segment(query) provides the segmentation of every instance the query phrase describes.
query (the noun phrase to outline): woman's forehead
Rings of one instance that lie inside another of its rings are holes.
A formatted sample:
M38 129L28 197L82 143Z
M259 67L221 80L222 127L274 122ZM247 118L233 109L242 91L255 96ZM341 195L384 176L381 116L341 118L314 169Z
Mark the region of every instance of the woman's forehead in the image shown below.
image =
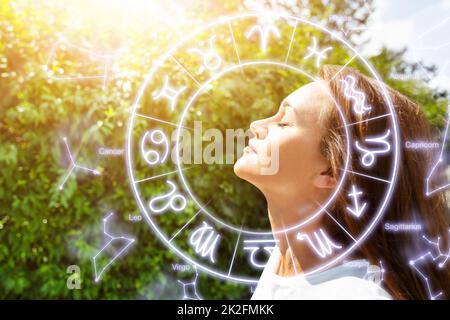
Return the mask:
M327 106L331 103L332 105L332 100L329 94L328 88L325 82L321 81L315 81L305 85L293 92L283 100L282 107L291 107L298 113L320 113L323 107Z

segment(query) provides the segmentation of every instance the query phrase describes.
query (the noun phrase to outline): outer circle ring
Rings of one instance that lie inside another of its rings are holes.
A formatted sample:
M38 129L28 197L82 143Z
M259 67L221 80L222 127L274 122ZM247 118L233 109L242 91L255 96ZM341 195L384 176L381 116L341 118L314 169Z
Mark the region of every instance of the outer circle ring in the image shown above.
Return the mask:
M224 279L249 284L256 284L258 280L235 276L227 275L207 267L188 256L168 241L168 238L159 230L157 225L153 221L147 211L144 204L139 196L133 173L132 152L131 144L132 138L132 131L134 123L136 110L145 90L162 62L167 59L183 44L205 30L211 28L220 23L228 23L233 20L263 16L275 16L279 18L287 19L313 26L342 43L354 53L370 72L380 86L385 101L388 106L392 120L392 126L394 133L394 160L387 194L374 218L355 243L350 246L342 253L335 258L305 273L305 275L310 275L323 270L335 264L347 256L351 252L366 238L382 217L385 209L390 198L397 180L398 172L400 140L396 114L391 100L377 72L347 41L343 39L337 34L327 29L323 26L300 17L270 12L263 12L261 13L252 13L223 17L200 28L187 35L175 45L164 55L155 64L145 78L143 83L139 90L132 107L130 120L128 124L126 143L126 165L130 180L131 188L145 218L156 234L167 246L181 258L204 271L214 276Z

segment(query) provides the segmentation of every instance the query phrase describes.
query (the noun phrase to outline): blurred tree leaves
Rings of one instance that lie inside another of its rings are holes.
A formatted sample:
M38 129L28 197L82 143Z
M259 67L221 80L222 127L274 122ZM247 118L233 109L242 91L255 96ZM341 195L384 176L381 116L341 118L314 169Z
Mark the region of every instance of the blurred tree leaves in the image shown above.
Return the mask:
M104 21L95 15L96 6L89 1L26 1L0 0L0 257L0 298L108 298L180 298L181 291L166 265L178 260L153 234L146 223L127 224L138 241L123 260L113 265L99 285L94 283L91 257L101 245L103 238L101 220L106 213L112 210L118 213L119 220L126 221L128 214L137 214L138 208L130 191L123 158L98 158L96 151L99 146L122 147L131 104L142 81L154 60L172 45L183 33L219 16L247 10L250 6L237 1L192 1L184 13L188 19L175 28L161 18L123 19L120 11ZM245 127L254 118L269 114L286 94L302 84L287 72L269 70L247 70L243 77L225 78L214 94L215 104L203 105L203 111L212 116L214 125ZM123 47L127 48L119 61L124 72L121 77L109 79L105 89L99 80L73 81L56 81L48 78L48 70L58 74L77 72L78 55L67 51L65 65L51 64L46 70L46 61L52 48L62 35L85 47L99 48L106 52ZM430 90L425 82L412 76L418 69L403 60L402 53L385 50L370 60L388 83L421 103L425 112L434 124L441 127L446 103L446 93ZM364 1L329 1L309 0L298 6L279 4L280 8L291 14L307 14L314 20L325 20L331 28L342 31L350 24L356 28L368 23L369 12ZM224 193L216 208L231 217L236 208L255 209L264 215L265 201L252 186L230 182L231 170L219 174L216 169L198 183L202 193L207 199L209 181L221 181L217 185ZM202 274L199 289L205 298L244 298L249 296L247 287L208 278ZM67 157L61 140L64 135L68 137L78 161L103 171L100 179L81 173L73 174L61 193L57 187L68 166ZM66 286L66 267L75 263L81 267L82 290L68 290ZM390 79L391 72L403 74L406 80ZM343 53L338 51L332 55L335 62L341 63ZM271 49L275 55L283 50L282 46ZM267 91L252 94L263 85ZM359 36L361 32L355 31L348 37ZM299 42L297 50L308 44ZM90 9L80 14L80 8ZM78 12L80 21L75 20Z

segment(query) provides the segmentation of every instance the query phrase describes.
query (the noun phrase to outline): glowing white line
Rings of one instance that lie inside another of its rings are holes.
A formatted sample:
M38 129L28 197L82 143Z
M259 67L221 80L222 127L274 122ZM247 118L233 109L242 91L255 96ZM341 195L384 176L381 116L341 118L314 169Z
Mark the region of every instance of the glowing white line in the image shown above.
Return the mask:
M392 182L384 179L375 177L368 175L363 174L358 172L356 172L346 169L339 169L339 170L348 172L349 173L355 174L361 176L362 176L376 180L387 183L388 184L392 184Z
M133 183L139 183L144 182L150 180L156 179L162 177L178 172L178 170L173 170L175 171L172 171L165 173L154 176L148 178L140 179L142 180L137 180ZM183 170L187 170L192 168L195 166L190 166L192 167L188 167L181 169Z
M293 29L291 37L289 46L287 54L285 59L285 63L287 63L289 58L293 42L297 27L298 23L298 21L296 21L295 24L294 29Z
M191 73L178 61L175 57L171 56L172 60L181 68L182 68L185 73L187 73L190 78L200 87L201 85Z
M236 41L234 35L233 29L232 28L231 23L232 22L228 21L228 24L230 32L232 37L234 48L238 61L239 64L241 64L241 62L238 50Z
M75 168L72 164L70 168L70 169L67 173L63 179L63 180L59 187L59 190L63 190L62 189L67 180L70 176L72 172Z
M443 161L443 153L446 145L448 132L449 131L450 117L450 105L448 105L448 110L446 127L444 132L444 136L442 142L438 160L436 162L433 166L429 174L426 179L426 196L429 196L436 192L449 187L450 183L448 183L442 186L430 191L430 180L436 169Z
M234 262L235 257L237 250L237 249L241 235L242 232L239 232L237 240L235 246L231 262L228 273L228 276L230 276L231 272Z
M343 231L356 243L357 241L338 221L324 208L317 202L316 202L325 212Z
M450 17L448 17L446 18L435 25L431 27L427 30L418 36L419 39L421 39L426 35L429 33L433 32L434 30L438 28L442 25L446 23L446 22L450 20Z
M267 242L271 242L275 241L278 242L278 240L267 239L263 240L255 240L249 239L251 240L245 240L245 243L256 243Z
M135 242L135 238L128 238L124 236L114 236L107 232L107 224L110 217L115 214L112 212L103 219L103 231L104 235L108 237L109 240L92 259L93 259L95 275L95 282L98 282L103 274L111 265L111 264L121 256L129 246ZM98 273L96 260L99 255L111 245L115 241L119 239L124 240L127 242L125 246L119 250L109 262L101 269L100 273Z
M185 127L186 126L181 126L175 123L166 121L161 119L145 115L137 113L135 113L135 115L141 117L149 119L163 123L171 125L176 127L179 128L181 127L182 128L190 130L194 130L193 128Z
M191 223L194 219L202 210L201 208L200 210L198 210L196 214L187 221L183 227L176 232L169 241L170 243L177 235L178 237L178 235L185 227Z
M289 242L287 234L287 232L284 232L287 244L288 244L288 248L290 249L291 262L293 266L295 274L298 275L293 254L294 254Z
M59 190L62 190L69 177L72 173L74 169L78 169L86 171L94 174L95 175L100 175L102 174L98 171L78 164L77 163L73 157L73 156L68 143L66 137L64 137L63 140L65 144L67 152L68 155L71 163L70 168L63 179L63 180L59 187Z
M370 118L369 118L359 121L352 123L344 125L347 127L348 127L361 123L370 121L390 116L390 114L384 114L379 116L378 116ZM341 126L337 128L342 128L343 126Z
M358 55L354 55L351 59L344 64L344 66L342 66L338 72L331 78L330 82L336 78L338 74L344 70L357 56Z

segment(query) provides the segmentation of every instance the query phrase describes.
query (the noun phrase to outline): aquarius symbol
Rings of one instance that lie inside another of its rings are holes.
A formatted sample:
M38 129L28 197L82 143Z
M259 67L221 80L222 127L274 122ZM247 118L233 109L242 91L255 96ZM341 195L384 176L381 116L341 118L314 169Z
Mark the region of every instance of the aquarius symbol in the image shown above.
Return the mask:
M352 192L348 194L348 196L353 198L354 207L353 208L347 207L347 211L348 209L355 217L359 218L365 210L367 203L365 202L360 206L358 199L363 193L363 192L359 190L354 186L356 185L352 185Z
M149 207L152 212L158 214L166 210L170 207L173 211L178 212L183 211L186 206L187 202L184 196L179 193L176 193L177 187L172 181L168 180L165 182L170 185L171 189L169 193L159 196L152 198L149 203ZM161 206L159 208L155 206L155 203L167 198L169 198L166 204Z
M222 60L219 54L214 50L213 46L216 35L213 35L209 40L209 50L206 52L202 52L200 49L196 48L192 48L187 51L197 53L201 56L203 57L203 63L205 67L209 70L215 70L219 68L221 66Z
M214 255L218 242L220 235L215 232L212 227L208 225L204 220L201 225L197 230L193 232L189 239L189 243L193 246L196 253L204 257L209 255L209 258L212 263L215 263Z
M264 54L267 50L268 38L271 32L278 38L282 37L281 36L278 29L273 25L263 25L265 26L258 25L254 25L246 34L246 38L249 39L255 32L259 32L260 36L260 47Z
M169 145L168 140L164 133L161 130L157 129L152 131L147 131L144 135L141 141L141 152L144 158L145 162L152 166L158 163L163 163L167 158L169 151ZM164 144L164 152L161 156L156 150L145 150L145 144L148 139L148 135L150 136L150 140L153 144L158 145Z
M263 249L268 255L270 257L276 245L276 240L267 239L264 239L260 240L244 240L244 245L243 249L247 251L250 251L250 260L251 264L257 268L263 268L267 265L267 261L263 262L256 261L257 252Z
M366 138L365 141L368 142L372 143L381 144L385 147L379 150L374 150L372 151L364 148L360 146L358 141L355 142L355 145L358 150L364 152L364 154L362 158L362 163L365 167L369 167L373 165L375 161L375 155L379 154L383 154L389 152L391 148L391 147L390 143L386 141L387 138L390 134L390 129L388 129L384 135L378 137Z
M371 110L371 107L366 105L366 95L362 91L355 89L356 80L354 76L348 75L346 80L340 80L344 85L344 93L345 97L353 101L353 112L359 115L362 115Z
M331 255L333 251L333 248L337 249L341 249L343 247L340 245L335 243L331 240L320 227L318 234L315 230L314 234L315 240L316 238L317 246L313 241L309 235L298 232L297 236L297 240L302 241L307 241L310 246L315 252L319 257L323 258L328 255Z
M176 105L177 101L176 101L181 93L187 88L185 87L181 87L180 89L176 90L170 87L169 84L169 77L165 75L164 85L162 90L158 93L154 95L153 94L153 99L156 100L160 99L162 97L167 98L170 102L170 107L172 111L173 111Z
M316 55L317 56L316 61L316 67L319 67L320 65L320 60L326 58L326 53L331 50L332 50L332 47L328 47L322 50L318 50L316 37L313 37L313 44L312 48L311 46L307 48L309 52L304 58L305 61L305 59L307 60L314 55Z

